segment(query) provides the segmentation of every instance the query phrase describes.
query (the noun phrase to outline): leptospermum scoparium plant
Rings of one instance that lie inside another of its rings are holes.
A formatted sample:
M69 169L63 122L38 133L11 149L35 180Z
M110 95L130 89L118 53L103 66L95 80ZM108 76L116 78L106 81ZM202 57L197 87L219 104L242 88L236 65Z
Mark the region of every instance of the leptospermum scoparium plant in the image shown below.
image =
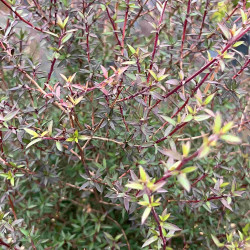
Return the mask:
M248 165L249 134L248 125L249 98L247 94L249 78L249 58L247 54L250 26L248 1L188 0L126 0L38 1L0 0L1 17L0 22L0 188L0 244L3 249L191 249L245 249L249 248L248 195L247 188L249 180Z

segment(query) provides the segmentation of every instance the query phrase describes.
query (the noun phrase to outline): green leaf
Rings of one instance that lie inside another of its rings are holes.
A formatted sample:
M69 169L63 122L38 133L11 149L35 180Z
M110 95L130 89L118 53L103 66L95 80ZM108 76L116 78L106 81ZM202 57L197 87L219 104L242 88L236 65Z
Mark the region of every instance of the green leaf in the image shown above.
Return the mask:
M59 37L58 35L49 31L42 31L45 33L52 35L52 36Z
M224 71L225 67L225 62L224 64L223 60L219 60L220 68L222 72Z
M67 16L63 23L63 27L65 27L69 19L69 15L68 18Z
M191 106L187 105L187 108L190 114L193 114L194 112L194 111Z
M43 138L38 138L36 139L31 141L26 147L26 149L35 144L43 140L41 139Z
M19 228L19 229L27 238L29 235L29 231L25 230L27 229Z
M59 151L63 151L62 144L61 145L60 141L56 141L56 146Z
M129 182L131 183L126 184L126 187L133 189L139 190L143 190L144 186L142 184L134 182Z
M26 132L31 135L35 137L38 137L40 135L38 134L34 131L30 129L26 128L24 128L25 132Z
M214 97L215 95L215 93L210 95L205 99L204 104L206 105L210 103Z
M127 44L127 45L129 48L132 54L135 54L136 52L136 51L131 45Z
M174 126L176 125L176 123L172 118L162 115L161 116L164 120L168 122Z
M10 179L10 182L13 187L14 185L15 181L13 177Z
M186 116L183 122L188 122L192 120L193 119L193 115L190 114Z
M180 172L187 174L186 173L194 172L193 171L197 170L197 167L195 166L191 166L193 167L187 167Z
M209 146L205 146L205 148L204 146L199 154L199 158L203 158L203 157L207 156L210 150L210 147Z
M245 41L236 41L238 42L234 43L233 47L237 47L245 43L243 42Z
M110 233L104 232L105 236L112 241L114 241L114 237L113 239L112 235L108 234Z
M62 44L66 42L72 37L72 33L70 33L66 35L62 38L62 43L61 41Z
M201 121L209 119L211 116L209 115L197 115L199 116L195 116L194 119L196 121Z
M225 25L218 23L218 25L221 30L223 34L227 39L228 40L231 38L231 34L227 27Z
M222 188L229 185L231 183L227 182L224 182L226 183L223 183L219 186Z
M166 214L163 218L163 221L165 221L169 218L171 214L170 213Z
M4 173L0 173L0 177L1 176L5 178L6 178L10 175Z
M225 245L221 243L220 243L217 237L211 234L211 236L213 240L217 247L222 247Z
M152 208L151 207L147 207L144 211L141 219L141 224L145 224L144 223L148 217L150 213Z
M222 133L226 133L232 128L234 123L232 122L230 122L226 124L222 129Z
M64 27L64 26L61 18L58 14L57 17L57 24L62 30Z
M136 61L126 61L121 64L123 65L129 65L136 64Z
M72 137L68 138L65 140L71 142L76 140L74 139L76 138L70 138Z
M115 237L115 241L118 241L123 235L124 234L120 234Z
M5 122L10 120L16 116L17 113L18 115L19 110L18 110L11 112L6 115L3 119Z
M214 133L219 133L221 128L222 123L222 119L220 113L217 113L215 118L213 130Z
M188 156L189 152L190 152L190 148L191 144L189 140L186 144L182 144L182 149L183 155L184 157Z
M228 143L237 144L241 143L241 139L238 137L234 135L222 135L221 138L222 139L226 141Z
M165 185L165 181L161 181L157 183L153 185L153 186L152 190L155 191L156 191L161 188Z
M92 138L90 136L82 135L81 135L77 138L80 140L88 140Z
M53 135L52 134L53 126L53 120L51 120L48 124L48 128L49 136Z
M150 238L142 245L142 249L143 248L149 245L158 239L158 237L156 236L154 236Z
M48 131L45 131L39 136L44 137L48 132Z
M119 19L114 22L116 23L120 23L124 22L124 18L120 19Z
M246 24L247 20L247 13L245 13L241 8L240 10L243 24Z
M162 81L163 80L170 75L168 74L164 75L163 75L158 78L158 81Z
M180 173L182 174L178 175L178 177L177 177L179 182L183 187L185 190L189 192L191 188L191 187L190 183L186 176L186 174Z
M168 230L173 231L178 231L183 230L181 229L177 226L171 223L163 223L163 227Z
M147 175L144 169L140 166L139 169L140 175L140 179L144 182L146 182L147 178Z
M169 169L171 171L175 170L175 169L180 165L181 161L178 161L172 165Z
M213 60L212 59L211 55L209 51L210 50L207 50L208 58L209 61Z
M157 76L152 70L148 70L151 75L152 77L153 75L153 78L157 81L158 80Z

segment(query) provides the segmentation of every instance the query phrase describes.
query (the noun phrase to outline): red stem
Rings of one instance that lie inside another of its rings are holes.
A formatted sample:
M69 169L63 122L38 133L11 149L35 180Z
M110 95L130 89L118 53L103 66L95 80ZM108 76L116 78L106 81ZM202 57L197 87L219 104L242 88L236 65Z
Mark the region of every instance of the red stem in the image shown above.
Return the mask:
M52 74L53 73L55 64L57 59L56 58L55 56L54 59L52 61L50 69L46 83L44 87L45 90L47 86L46 85L47 83L48 85L51 78ZM62 39L65 33L63 31L63 33L59 38L58 44L58 48L60 48Z
M181 46L180 55L180 68L182 69L183 54L183 50L185 39L187 24L187 20L190 14L191 6L191 0L188 0L187 12L186 17L184 23L183 31L182 36Z
M215 196L211 197L205 200L206 201L214 200L219 199L226 197L227 196ZM188 203L195 203L204 202L204 200L189 200L184 202Z
M152 208L152 213L155 220L158 226L159 231L161 239L162 239L163 243L163 248L161 248L165 250L166 248L166 240L164 236L163 237L162 225L161 227L160 223L157 213L156 213L154 208Z
M234 79L241 74L246 67L247 67L250 62L250 59L248 59L241 69L231 78Z
M163 137L159 139L155 142L157 144L163 141L169 137L170 136L171 136L176 132L187 124L187 122L185 122L177 126L176 127L168 136Z
M17 220L17 218L15 210L14 205L11 199L10 195L8 195L9 202L12 209L12 210L15 220Z
M222 49L221 54L214 58L200 69L192 75L185 80L180 83L180 85L179 85L167 94L164 96L163 100L167 98L171 95L177 92L182 86L186 84L197 76L212 65L221 58L224 53L238 40L243 36L250 30L250 26L248 26L248 27L230 40L228 42L226 46ZM148 114L149 114L151 110L157 106L162 100L159 100L149 109Z
M85 24L86 30L86 37L87 49L87 53L88 61L90 64L90 54L89 39L89 27L87 23Z
M108 9L108 7L106 7L106 11L108 15L110 21L113 28L113 31L115 35L117 41L120 47L121 46L122 48L122 45L117 34L115 25L114 21L110 15L110 13Z
M157 49L157 45L158 41L161 28L160 26L161 26L163 19L164 14L167 4L168 0L167 2L166 0L163 6L162 11L160 18L158 22L158 26L156 32L155 38L153 51L152 54L151 62L150 67L149 69L152 70L155 56ZM149 83L150 78L150 74L148 74L147 79L147 83Z
M11 246L3 241L4 240L0 239L0 245L7 247L9 250L11 247Z
M202 22L200 29L199 36L198 37L198 41L200 39L202 32L203 27L205 22L206 14L207 16L207 11L210 0L206 0L206 3L204 12Z
M129 6L129 0L126 0L126 4L127 4L125 15L123 28L122 37L121 45L122 47L122 53L123 55L124 45L125 38L126 28L128 18Z
M0 0L5 6L11 10L11 12L12 12L22 21L31 27L36 30L44 33L45 32L41 29L36 27L31 23L20 16L17 12L18 11L13 10L11 6L4 0Z

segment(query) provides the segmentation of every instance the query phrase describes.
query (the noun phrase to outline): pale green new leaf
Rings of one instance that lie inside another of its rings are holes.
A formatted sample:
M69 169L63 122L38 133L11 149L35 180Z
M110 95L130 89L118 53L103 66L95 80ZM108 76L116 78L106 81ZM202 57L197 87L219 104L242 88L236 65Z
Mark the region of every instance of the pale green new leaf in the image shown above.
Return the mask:
M201 121L209 119L211 116L209 115L197 115L199 116L195 116L194 119L196 121Z
M225 133L229 131L233 126L233 122L230 122L226 124L222 129L222 133Z
M163 226L165 229L172 231L180 231L181 229L177 226L171 223L164 223Z
M194 117L190 114L186 116L183 122L188 122L192 120L193 118Z
M225 25L218 23L218 25L225 37L229 40L231 38L231 34L227 27Z
M204 104L206 105L210 103L214 97L215 95L215 93L210 95L205 99Z
M63 150L62 145L60 142L61 141L56 141L56 146L59 151L62 151Z
M221 138L222 139L229 143L236 144L241 143L241 139L238 137L234 135L222 135Z
M126 61L121 64L123 65L129 65L136 64L136 61Z
M147 179L147 175L144 169L140 166L139 169L140 174L140 178L144 183Z
M174 126L176 125L176 123L172 118L162 115L160 116L166 121Z
M148 217L150 213L152 208L151 207L147 207L144 211L141 219L141 224L145 224L144 223Z
M135 54L136 52L136 51L131 45L127 44L127 45L129 48L132 54Z
M198 169L197 168L196 166L191 166L193 167L187 167L185 168L180 172L185 173L189 173L194 171Z
M132 189L143 190L143 188L144 188L142 184L134 182L129 182L131 183L126 184L126 188L127 187Z
M210 150L210 147L209 146L205 146L205 148L204 146L199 154L199 158L203 158L203 157L207 156Z
M90 136L82 135L81 135L77 138L80 140L88 140L92 138Z
M34 137L38 137L40 135L38 134L34 131L28 128L24 128L25 132L26 132Z
M179 177L177 177L179 182L183 187L185 190L189 192L191 188L190 182L189 181L186 176L186 174L182 174L184 173L181 174L177 176Z
M234 43L233 47L237 47L245 43L243 42L245 41L239 41L235 43Z
M149 245L158 239L158 237L156 236L154 236L150 238L143 244L142 248L143 248Z
M225 245L222 243L220 243L217 237L211 234L211 236L213 240L217 247L222 247Z
M214 133L219 133L221 128L222 123L222 119L220 113L217 113L215 118L213 130Z
M148 70L151 75L152 77L153 75L153 78L157 81L158 80L157 76L152 70Z
M35 144L43 140L41 139L43 138L38 138L36 139L31 141L26 147L26 149Z
M69 33L63 37L62 40L62 44L67 42L72 36L72 33Z

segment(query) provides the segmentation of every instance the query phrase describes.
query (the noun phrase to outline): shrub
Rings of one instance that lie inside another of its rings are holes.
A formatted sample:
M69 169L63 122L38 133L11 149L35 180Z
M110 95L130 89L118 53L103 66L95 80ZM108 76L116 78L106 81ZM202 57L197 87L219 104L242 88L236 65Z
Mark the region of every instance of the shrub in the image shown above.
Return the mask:
M108 1L89 0L83 1L37 1L1 0L2 15L1 19L0 48L1 63L0 158L1 167L0 244L4 249L156 249L247 249L248 234L247 213L248 157L247 153L249 130L247 131L249 99L247 91L249 57L239 50L249 45L244 41L250 28L246 1L193 1L189 0L171 1L114 0Z

